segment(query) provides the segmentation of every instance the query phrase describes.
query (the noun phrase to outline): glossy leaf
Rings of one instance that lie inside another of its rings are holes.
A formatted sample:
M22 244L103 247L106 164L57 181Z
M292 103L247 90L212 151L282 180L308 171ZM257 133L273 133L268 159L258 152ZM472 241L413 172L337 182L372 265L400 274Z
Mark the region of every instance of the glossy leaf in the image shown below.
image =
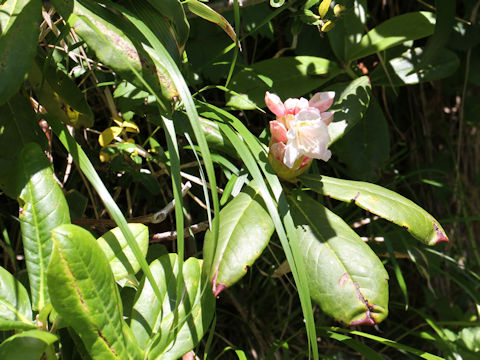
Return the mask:
M433 33L435 25L435 16L430 12L411 12L394 17L387 20L374 28L362 37L361 41L349 49L346 58L351 61L368 56L400 44L409 40L415 40L429 36Z
M348 202L352 201L358 206L368 211L407 229L414 237L426 244L433 245L439 242L448 240L445 232L439 223L432 216L419 206L410 200L392 191L377 185L365 182L345 180L323 176L313 175L305 175L300 178L302 183L318 193L334 198L338 200Z
M5 360L40 360L42 357L47 347L51 345L57 340L57 336L46 331L34 330L31 330L13 335L0 344L0 359Z
M369 78L367 76L363 76L348 83L338 83L328 88L328 89L336 92L335 101L330 110L335 112L333 122L328 126L328 130L331 140L330 144L332 144L340 138L347 132L353 128L362 118L368 109L371 95L371 86Z
M87 231L75 225L62 225L51 231L54 244L54 248L48 268L47 276L50 295L54 309L62 316L81 338L87 350L92 358L105 359L138 359L143 358L142 354L122 317L122 305L110 266L109 262L93 236Z
M19 218L27 268L32 297L32 308L40 311L49 300L46 273L52 250L52 243L50 231L61 224L70 223L69 208L61 188L55 180L50 163L39 145L35 143L28 143L21 152L19 157L20 165L19 178L23 187L19 196L20 212Z
M12 276L8 271L1 267L0 268L0 330L4 331L9 330L30 328L34 328L35 326L32 321L32 313L30 301L27 291L21 283Z
M74 11L69 20L70 25L95 53L100 61L111 68L120 75L138 87L143 88L147 84L165 99L171 99L178 95L177 91L158 58L154 59L142 49L143 36L137 31L133 25L104 7L94 3L85 1L75 1ZM139 78L140 73L143 81Z
M120 229L117 227L100 236L97 241L109 261L112 272L116 281L123 279L130 274L135 274L140 270L140 266ZM130 223L128 225L144 257L145 257L147 253L149 240L148 229L145 225L138 223Z
M185 4L189 11L202 18L209 21L214 23L221 27L230 38L235 42L236 40L236 35L235 31L228 21L219 13L212 9L208 5L197 0L190 0Z
M297 234L302 245L301 249L304 259L311 296L324 312L335 319L349 325L373 325L385 319L388 313L388 275L378 257L342 219L303 192L298 191L289 197L293 219L297 228Z
M41 131L31 106L27 99L17 93L6 103L0 106L0 127L2 131L0 134L0 188L9 196L16 199L23 185L19 185L15 175L19 164L18 157L23 146L29 142L36 142L46 149L46 137Z
M346 172L349 176L359 180L372 181L377 179L379 175L379 171L389 158L390 148L390 143L388 125L387 121L380 106L375 98L372 98L366 114L353 129L343 136L334 146L333 152L338 156L339 160L346 165Z
M261 61L239 71L232 78L229 88L240 95L227 94L227 105L242 109L254 109L258 107L262 108L266 106L264 100L266 91L270 91L275 93L283 99L291 97L299 97L319 87L326 82L332 79L342 72L336 63L326 59L309 56L299 56L295 57L283 57Z
M419 69L421 59L424 52L422 48L414 48L406 51L399 57L386 61L386 67L390 77L390 81L383 68L379 65L371 74L371 80L375 85L388 86L395 85L393 86L411 85L423 82L442 79L452 75L457 69L460 63L458 56L452 51L445 49L438 54L423 69Z
M41 18L41 11L42 5L40 1L34 0L7 0L0 5L0 80L0 104L2 104L10 98L20 87L35 55L37 48L37 43Z
M148 359L175 360L195 347L205 333L212 319L215 306L215 301L212 293L202 285L201 280L202 262L195 258L190 258L184 262L181 279L182 283L179 293L177 285L179 266L177 254L167 254L154 261L150 266L162 295L160 299L154 296L150 283L144 277L141 289L138 292L132 312L132 322L131 327L141 347L146 349Z
M273 223L269 214L264 205L260 192L256 186L252 187L248 186L220 211L220 225L218 241L216 245L212 235L208 230L205 236L204 251L205 269L211 269L208 279L212 282L213 291L216 296L226 288L231 286L243 277L254 262L265 249L274 230Z

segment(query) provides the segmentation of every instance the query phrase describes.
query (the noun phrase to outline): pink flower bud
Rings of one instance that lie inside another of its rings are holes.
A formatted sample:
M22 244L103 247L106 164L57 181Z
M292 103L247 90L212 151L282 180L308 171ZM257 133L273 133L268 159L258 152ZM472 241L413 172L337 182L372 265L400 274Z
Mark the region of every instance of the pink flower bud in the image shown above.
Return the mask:
M276 115L276 116L281 117L285 115L285 107L283 103L279 97L277 95L266 92L265 98L265 102L270 111Z
M332 121L334 116L334 112L322 112L321 115L321 120L328 126Z
M327 91L329 92L319 92L314 95L310 100L309 102L309 106L314 107L323 112L328 109L330 108L330 107L333 103L335 95L335 92L331 91Z
M285 108L285 113L295 115L303 109L308 108L309 106L308 100L304 98L296 99L298 98L290 98L286 100L284 104Z
M270 155L274 157L277 161L282 162L285 152L285 144L281 142L277 142L279 143L271 143L269 151Z
M272 136L271 141L274 143L282 142L280 143L286 143L287 139L287 131L284 125L278 121L270 121L270 131Z

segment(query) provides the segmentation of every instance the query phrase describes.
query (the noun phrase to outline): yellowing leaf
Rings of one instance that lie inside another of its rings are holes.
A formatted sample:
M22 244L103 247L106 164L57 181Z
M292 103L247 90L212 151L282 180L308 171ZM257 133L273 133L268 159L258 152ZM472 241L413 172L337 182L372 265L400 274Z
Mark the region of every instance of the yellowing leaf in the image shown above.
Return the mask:
M323 32L327 32L331 30L335 25L335 23L329 20L330 21L328 21L322 26L321 31Z
M98 141L101 146L104 147L110 144L114 139L114 138L122 133L123 129L122 127L112 126L112 127L105 129L100 135Z
M330 7L331 0L324 0L320 3L319 8L319 14L322 19L324 18L328 11ZM322 30L323 32L323 29Z
M137 124L131 121L123 121L122 125L121 126L128 132L134 133L138 133L140 132L139 128Z

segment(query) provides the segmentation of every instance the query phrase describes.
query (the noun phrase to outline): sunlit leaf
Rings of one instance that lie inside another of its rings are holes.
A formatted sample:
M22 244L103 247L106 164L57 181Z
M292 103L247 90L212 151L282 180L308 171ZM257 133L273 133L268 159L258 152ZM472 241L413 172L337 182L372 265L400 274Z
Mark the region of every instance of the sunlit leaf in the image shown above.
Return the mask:
M412 201L392 191L377 185L365 182L346 180L324 176L314 175L303 175L300 179L302 183L317 192L341 201L352 202L368 211L407 229L413 236L425 244L432 245L442 241L448 241L446 234L439 222L423 209Z
M388 313L388 275L378 257L342 219L314 200L301 191L296 191L294 195L289 197L292 214L297 230L306 267L308 281L312 299L319 304L323 311L337 320L350 325L373 325L385 319Z
M433 33L435 26L435 16L430 12L412 12L393 17L387 20L374 28L364 35L359 43L349 48L346 58L351 61L371 55L402 43L408 40L414 40L429 36Z
M264 102L265 92L268 91L275 93L283 99L291 97L298 97L307 94L338 75L342 71L336 63L326 59L309 56L299 56L295 57L283 57L261 61L239 71L232 78L230 85L230 89L241 95L227 94L227 105L242 109L254 109L258 107L262 108L266 106Z
M1 267L0 268L0 330L4 331L17 329L34 328L35 326L32 321L32 313L30 301L27 291L22 284L11 275L8 271Z
M386 66L389 76L388 78L382 66L378 66L371 74L371 79L374 85L393 86L411 85L423 82L442 79L454 74L460 64L460 60L456 54L448 49L444 49L439 53L427 64L423 68L419 68L421 59L424 52L422 48L414 48L406 51L400 56L387 61Z
M57 336L46 331L34 330L31 330L13 335L0 344L0 358L3 360L40 360L48 346L53 344L57 340Z
M185 4L189 11L204 19L214 23L221 27L225 32L232 40L232 41L236 41L236 36L235 32L233 28L230 24L222 15L211 8L208 5L197 0L190 0Z
M260 255L266 246L274 230L273 222L264 206L258 187L247 187L220 211L220 228L219 237L216 247L210 231L205 234L204 251L205 266L212 270L209 276L215 295L219 294L222 290L232 285L245 275L248 269Z
M129 274L135 274L140 270L140 266L120 229L117 227L104 234L99 238L98 237L97 242L105 254L110 264L111 270L116 281L126 278ZM144 257L145 257L148 249L148 243L149 239L148 234L148 229L145 225L138 223L129 223L129 227Z
M69 208L61 188L54 179L51 165L38 144L34 143L28 143L21 152L19 157L20 167L18 180L22 189L19 197L20 213L19 217L26 262L32 296L32 308L40 311L49 300L49 296L47 284L47 266L49 262L52 250L52 243L50 231L59 225L70 223Z
M149 359L162 359L175 360L195 347L206 331L212 319L215 306L215 302L212 292L202 286L201 277L202 262L195 258L191 258L184 262L182 273L182 286L179 298L176 283L179 276L179 262L176 254L169 254L160 257L149 266L163 295L160 299L154 296L150 283L144 278L134 303L131 328L137 339L140 346L146 350Z
M333 122L328 126L328 130L331 140L330 144L332 144L340 138L347 132L353 128L363 117L369 107L371 92L371 88L370 79L366 76L362 76L348 83L337 83L327 88L327 90L335 91L335 101L330 110L335 112Z
M108 260L92 235L87 231L75 225L61 225L52 231L54 248L47 272L49 290L53 307L78 334L92 358L105 359L138 359L143 358L142 352L137 345L135 340L131 338L130 330L122 318L122 305Z

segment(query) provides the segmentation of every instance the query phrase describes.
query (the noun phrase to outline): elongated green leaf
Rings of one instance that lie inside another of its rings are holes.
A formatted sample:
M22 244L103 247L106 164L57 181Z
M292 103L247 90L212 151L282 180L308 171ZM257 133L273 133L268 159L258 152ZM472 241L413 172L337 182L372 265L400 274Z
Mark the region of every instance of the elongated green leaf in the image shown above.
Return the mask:
M343 334L336 333L331 331L327 331L325 335L342 343L363 355L365 359L374 360L382 360L384 359L380 354L369 347L363 343L347 335Z
M227 94L227 105L242 109L254 109L258 107L262 108L266 106L264 100L266 91L270 91L275 93L283 99L291 97L299 97L315 89L340 74L341 70L336 63L326 59L309 56L298 56L296 57L285 57L266 60L256 63L249 67L241 70L232 77L229 88L240 95Z
M440 50L446 45L449 40L455 21L456 2L449 0L435 0L436 12L436 19L434 32L431 38L429 38L419 66L419 68L423 68L427 69L431 62L439 55L441 55Z
M19 196L20 212L19 216L26 261L32 297L32 308L40 311L49 300L46 275L47 267L52 252L52 243L50 231L61 224L70 223L69 209L65 198L61 189L55 180L49 162L40 146L35 143L28 143L21 152L19 157L20 167L19 179L23 187Z
M314 359L318 360L318 348L316 344L316 332L304 263L300 250L300 246L283 188L268 161L265 147L245 126L241 121L229 113L210 104L201 104L217 115L223 121L219 123L219 127L222 132L236 148L239 156L244 162L246 167L259 187L260 192L270 214L283 248L297 286L303 314L305 318L306 328L309 345L309 353L313 354ZM231 124L238 132L237 134L227 124ZM268 182L269 188L265 182L263 174ZM270 194L270 188L274 195Z
M0 106L0 127L2 130L0 134L0 188L9 196L16 199L24 184L19 186L15 175L19 164L18 157L23 146L29 142L36 142L46 149L46 138L39 127L30 104L23 96L17 94L11 98L8 102Z
M117 227L102 235L97 241L109 261L112 272L116 281L122 280L130 274L136 274L140 269L140 264L136 259L132 250L128 245L128 243L121 231L121 229ZM148 234L148 228L142 224L130 223L128 225L144 257L145 257L147 252L149 239Z
M184 43L179 43L179 39L175 35L174 29L176 24L172 22L160 12L157 11L156 7L150 5L148 1L139 2L134 0L127 0L126 7L135 14L138 19L142 20L162 43L168 51L171 56L177 64L180 64L183 51Z
M34 330L30 330L12 336L4 341L0 346L0 358L3 360L40 360L45 351L48 346L53 344L57 340L57 336L46 331Z
M328 88L328 90L336 91L335 101L330 111L335 111L333 122L328 126L328 130L331 140L330 145L336 141L355 126L363 117L369 106L371 91L370 79L366 76L358 78L349 83L338 83Z
M397 16L387 20L373 29L363 36L361 41L350 48L346 56L349 62L384 50L402 43L409 40L414 40L429 36L434 32L435 24L435 16L430 12L412 12Z
M75 2L73 13L69 19L69 23L95 53L100 60L120 75L138 87L145 88L145 82L165 99L171 99L178 95L177 91L171 80L166 73L159 58L154 60L143 50L141 43L144 38L132 24L103 7L95 3L80 0ZM134 74L142 74L142 80Z
M189 11L202 18L209 21L214 23L221 27L225 32L232 40L232 41L236 41L236 34L233 28L230 24L222 15L211 8L208 5L197 0L190 0L185 4Z
M144 278L133 307L131 328L141 347L147 349L148 359L167 359L175 360L195 347L205 333L213 317L215 302L211 290L203 291L204 287L201 282L202 262L195 258L189 258L183 265L182 276L183 282L180 297L178 295L176 282L179 274L179 262L176 254L169 254L161 257L153 262L150 267L162 294L161 298L155 297L149 282Z
M122 317L122 305L108 260L92 235L87 231L75 225L62 225L51 231L54 244L54 248L48 268L47 276L50 295L54 308L79 335L92 358L105 359L143 359L142 353L135 341L130 336L130 331Z
M346 166L347 175L359 180L372 181L378 179L379 171L389 158L390 148L390 141L387 121L380 106L374 97L372 98L366 114L353 129L346 134L336 143L333 151Z
M460 63L458 56L453 52L447 49L443 50L432 59L423 69L419 69L421 57L424 52L422 48L414 48L406 51L400 56L387 61L386 66L390 79L389 79L382 66L378 66L371 74L371 80L375 85L390 86L394 86L411 85L423 82L441 79L445 78L455 73Z
M375 335L355 330L344 329L336 327L329 328L320 328L323 330L335 332L340 333L345 333L360 336L369 339L373 340L385 346L391 347L397 349L401 351L405 351L409 353L414 354L424 359L431 360L446 360L443 358L435 355L422 350L416 349L406 345Z
M388 315L388 275L378 257L342 219L299 190L289 197L293 218L297 228L297 233L302 244L301 250L304 258L311 295L312 299L319 304L323 311L337 320L350 325L373 325L382 321Z
M212 283L214 294L218 295L221 291L235 283L245 275L248 269L260 255L266 247L274 229L273 223L269 214L265 208L257 186L247 187L220 211L220 224L219 237L216 248L210 231L205 234L204 253L205 266L210 270L209 279Z
M6 0L0 7L0 80L0 105L9 99L20 87L35 55L37 46L41 16L41 2L36 0Z
M32 321L32 313L30 301L27 291L20 282L15 279L8 271L1 267L0 268L0 331L29 328L35 327Z
M171 23L174 28L179 48L183 49L188 38L189 30L189 24L186 17L182 4L179 0L147 0L155 9L168 18L169 18Z
M370 183L338 179L324 176L303 175L300 179L302 183L317 192L336 199L342 201L348 202L352 201L357 205L365 209L371 213L375 214L405 228L416 238L426 244L433 245L442 241L448 241L447 235L439 223L426 211L410 200L392 191Z

